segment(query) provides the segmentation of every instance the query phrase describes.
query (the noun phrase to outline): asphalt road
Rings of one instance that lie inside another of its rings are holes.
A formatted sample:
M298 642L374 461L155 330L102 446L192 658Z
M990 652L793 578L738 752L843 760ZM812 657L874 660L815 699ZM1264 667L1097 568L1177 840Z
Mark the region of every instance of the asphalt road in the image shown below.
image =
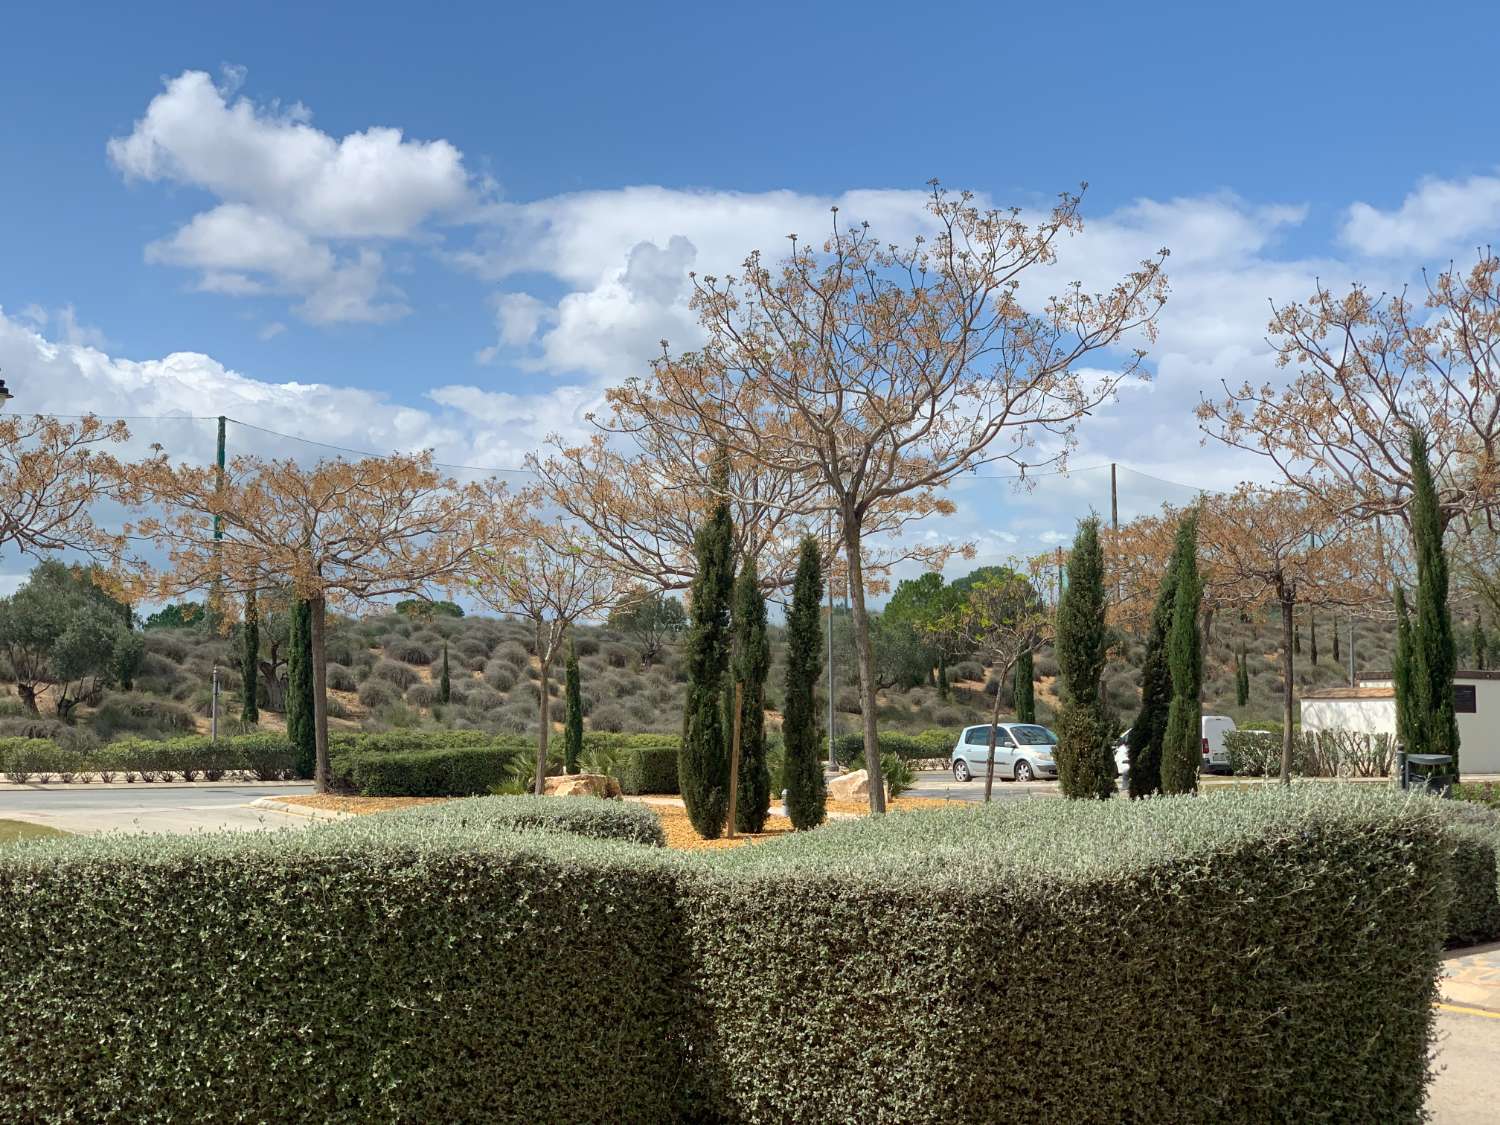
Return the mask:
M177 786L149 783L103 787L69 786L0 790L0 819L24 820L82 834L109 831L182 832L218 829L259 830L306 825L307 819L248 807L256 798L311 793L312 785L219 785Z
M949 772L922 771L917 773L914 785L904 795L916 797L940 798L980 802L984 800L984 777L980 776L966 783L957 782ZM998 776L993 783L992 801L1000 801L1054 798L1058 796L1056 783L1043 781L1033 782L1002 781Z

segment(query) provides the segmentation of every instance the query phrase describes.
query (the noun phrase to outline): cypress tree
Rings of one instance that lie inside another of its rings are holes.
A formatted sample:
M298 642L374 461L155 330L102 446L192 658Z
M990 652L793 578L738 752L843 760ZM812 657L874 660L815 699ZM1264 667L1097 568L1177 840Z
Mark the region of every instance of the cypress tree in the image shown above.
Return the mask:
M1457 653L1448 601L1449 575L1443 540L1444 529L1428 455L1426 434L1414 430L1409 441L1413 491L1410 519L1417 573L1415 617L1411 624L1413 645L1412 684L1414 702L1425 718L1422 744L1407 749L1417 752L1452 755L1454 773L1459 771L1459 740L1453 696L1453 682L1457 667Z
M314 774L316 761L311 606L309 602L298 598L293 604L288 651L288 682L286 710L288 739L292 742L296 775L301 778L311 778Z
M1473 633L1473 646L1474 666L1476 670L1487 670L1489 650L1489 640L1483 624L1482 616L1477 613Z
M695 533L696 572L691 587L690 625L684 649L684 661L688 678L679 766L679 783L688 817L701 838L715 839L723 832L727 811L729 766L722 694L729 662L730 606L733 583L733 538L728 502L717 503L708 521Z
M1319 659L1319 652L1317 639L1316 622L1316 611L1310 611L1310 657L1312 665L1317 666Z
M256 592L252 590L246 594L241 665L242 677L242 703L241 718L244 723L251 725L258 724L258 701L257 697L258 681L259 627Z
M570 632L565 669L565 701L566 711L564 737L564 772L571 774L578 773L583 744L583 714L581 694L581 680L575 642Z
M1179 526L1174 559L1176 582L1171 629L1167 644L1167 662L1170 673L1172 693L1162 750L1161 772L1162 790L1169 795L1196 792L1201 755L1201 708L1202 654L1198 623L1202 589L1197 567L1198 516L1196 511L1186 515Z
M1166 654L1175 603L1176 579L1176 560L1174 556L1162 577L1147 636L1141 679L1141 705L1130 731L1128 742L1129 768L1128 782L1130 796L1136 798L1148 796L1161 791L1161 755L1171 697L1171 681Z
M442 651L442 661L439 685L439 701L443 704L449 704L451 696L451 687L448 644L445 640Z
M1340 632L1336 617L1334 628L1332 643L1332 660L1336 666L1341 665Z
M1017 723L1035 723L1034 665L1033 654L1029 648L1021 652L1017 659L1014 676L1014 702Z
M1098 536L1099 518L1091 517L1081 522L1067 566L1067 582L1058 607L1056 648L1062 686L1063 706L1059 721L1059 742L1056 753L1062 795L1072 798L1109 798L1115 791L1115 772L1110 746L1110 722L1101 699L1100 684L1109 646L1101 544Z
M1237 656L1236 677L1236 702L1238 707L1242 708L1248 705L1250 690L1247 653L1242 645Z
M1415 668L1414 635L1407 601L1403 588L1398 584L1394 591L1394 606L1397 632L1393 663L1393 677L1395 694L1397 739L1401 747L1408 752L1418 752L1418 748L1425 743L1424 717L1417 708L1414 687Z
M770 649L767 631L767 612L754 560L747 560L736 581L733 612L736 645L732 680L742 684L741 734L735 824L737 832L757 833L762 831L769 813L771 783L766 753L764 710L766 682L770 665ZM734 699L732 686L729 699Z
M826 784L821 758L821 743L814 689L822 669L820 646L820 606L823 590L821 558L817 540L810 535L802 540L791 605L786 618L786 670L783 696L784 776L787 814L798 831L821 825L826 816Z

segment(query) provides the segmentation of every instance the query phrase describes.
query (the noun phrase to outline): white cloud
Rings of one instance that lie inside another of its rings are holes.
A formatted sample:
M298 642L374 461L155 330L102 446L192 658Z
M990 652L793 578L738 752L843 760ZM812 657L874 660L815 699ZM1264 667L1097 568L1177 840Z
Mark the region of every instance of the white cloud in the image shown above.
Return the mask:
M1343 243L1369 256L1418 258L1462 248L1459 244L1476 237L1488 240L1500 224L1500 176L1475 176L1460 180L1425 179L1393 210L1382 210L1362 201L1349 206L1341 232Z
M503 468L518 466L548 431L578 437L587 429L582 415L599 401L599 391L591 386L555 387L543 393L500 394L466 386L442 386L429 391L427 407L398 404L381 392L309 382L266 382L227 368L207 354L183 352L141 362L114 356L92 346L47 338L32 324L0 312L0 366L16 398L6 409L26 413L78 414L86 409L101 415L152 419L132 423L134 454L158 442L175 458L206 460L213 456L214 425L211 416L221 413L246 424L338 446L377 452L434 449L439 461L457 465ZM329 450L301 441L291 441L237 426L231 430L231 452L314 458L333 455Z
M313 127L305 106L258 105L245 98L231 99L244 71L228 72L226 87L216 86L208 74L190 70L168 81L129 135L108 141L108 156L129 181L168 182L204 189L222 202L147 248L147 260L197 269L201 289L233 295L280 293L301 297L298 313L314 323L388 320L408 310L383 281L379 241L420 237L431 220L456 219L476 204L476 195L460 151L449 142L409 140L396 128L376 127L336 138Z

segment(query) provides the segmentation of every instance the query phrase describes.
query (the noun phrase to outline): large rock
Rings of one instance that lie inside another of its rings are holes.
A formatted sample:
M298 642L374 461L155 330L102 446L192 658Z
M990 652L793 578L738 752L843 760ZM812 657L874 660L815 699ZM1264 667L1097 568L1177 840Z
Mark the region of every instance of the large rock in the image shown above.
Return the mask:
M849 801L867 801L869 797L869 779L867 770L860 769L839 776L828 783L828 792L831 799Z
M544 779L544 793L549 796L587 796L617 799L622 798L622 790L617 780L606 775L596 774L553 775Z

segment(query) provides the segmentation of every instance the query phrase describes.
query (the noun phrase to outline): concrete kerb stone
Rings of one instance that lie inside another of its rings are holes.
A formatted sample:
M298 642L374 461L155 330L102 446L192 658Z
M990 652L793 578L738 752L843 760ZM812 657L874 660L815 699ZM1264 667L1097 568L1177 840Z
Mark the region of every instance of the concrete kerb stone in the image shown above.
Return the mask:
M250 802L250 807L313 819L336 820L345 819L358 814L297 804L275 797L263 797Z

